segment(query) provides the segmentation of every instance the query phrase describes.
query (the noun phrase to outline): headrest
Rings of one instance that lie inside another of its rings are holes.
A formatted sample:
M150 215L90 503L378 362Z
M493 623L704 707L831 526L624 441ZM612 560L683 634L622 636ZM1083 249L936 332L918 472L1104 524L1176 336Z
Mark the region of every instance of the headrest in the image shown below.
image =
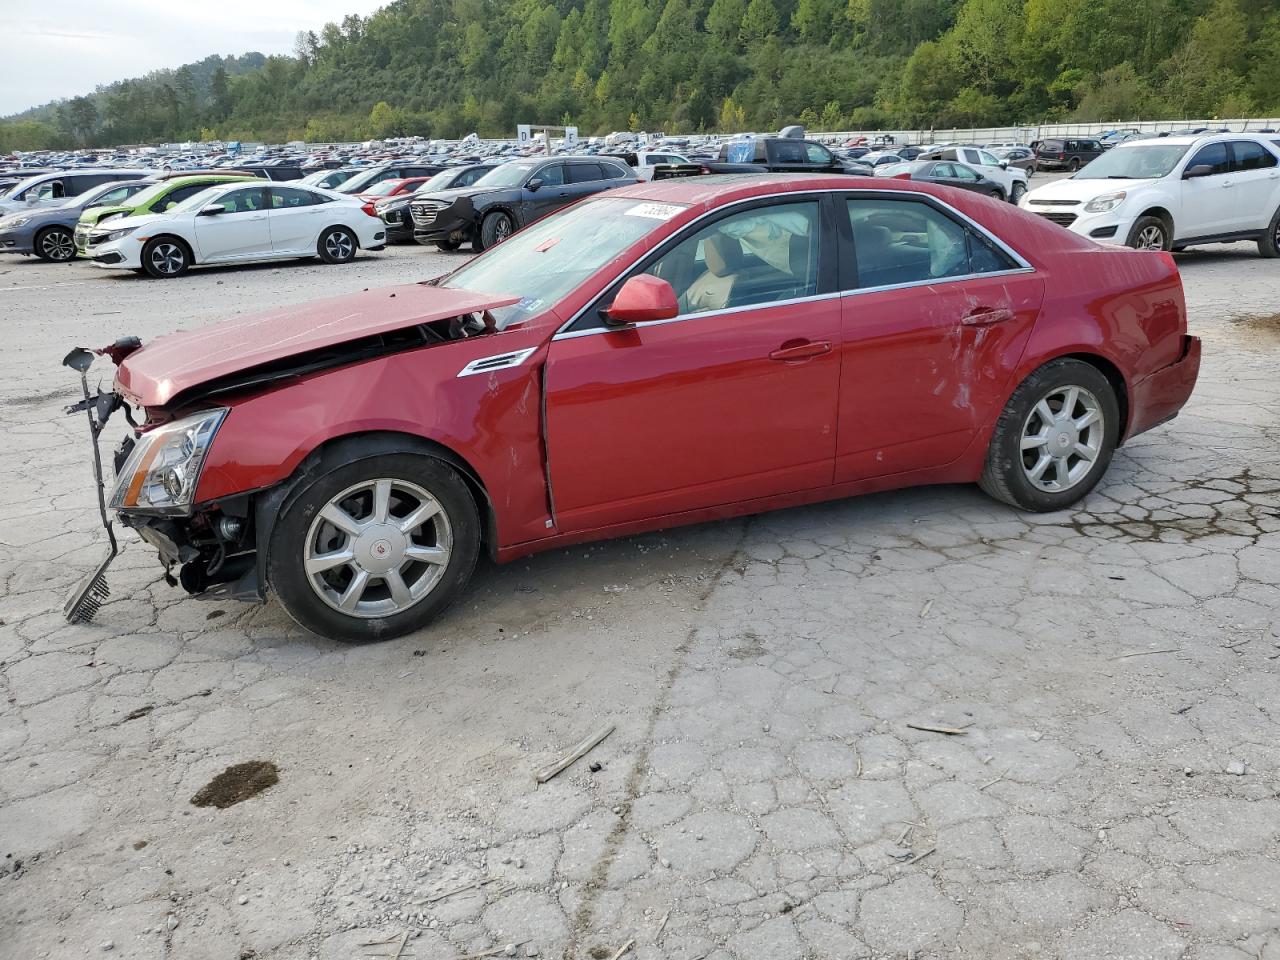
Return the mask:
M718 277L723 277L736 272L742 260L742 251L739 241L721 234L713 234L703 240L704 261L709 272Z

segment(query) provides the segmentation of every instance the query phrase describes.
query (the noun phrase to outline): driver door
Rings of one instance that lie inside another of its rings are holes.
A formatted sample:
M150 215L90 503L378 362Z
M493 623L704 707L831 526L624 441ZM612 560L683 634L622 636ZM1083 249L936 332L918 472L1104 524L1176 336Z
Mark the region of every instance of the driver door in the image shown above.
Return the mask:
M550 479L559 532L585 530L830 485L832 478L839 371L840 304L834 293L834 244L817 198L775 199L692 225L636 268L671 282L682 309L676 319L632 327L605 327L597 311L609 303L626 276L585 310L575 327L553 338L546 367L546 423Z
M196 216L194 230L201 262L209 263L246 258L271 252L271 241L268 220L266 189L261 187L250 187L225 193L205 207L217 204L227 207L227 212L211 215L201 213Z

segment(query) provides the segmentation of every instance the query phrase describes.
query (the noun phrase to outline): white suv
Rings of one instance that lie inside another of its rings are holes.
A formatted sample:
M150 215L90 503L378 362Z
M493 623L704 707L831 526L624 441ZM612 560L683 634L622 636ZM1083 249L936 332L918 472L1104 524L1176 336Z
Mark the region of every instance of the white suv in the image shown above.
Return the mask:
M1007 200L1012 203L1018 204L1028 191L1028 174L1026 170L1010 165L1008 161L999 159L987 149L971 145L954 145L938 151L937 159L963 162L984 176L1000 185Z
M1042 186L1025 195L1020 206L1088 238L1146 249L1180 250L1193 245L1254 240L1263 256L1280 257L1280 142L1269 137L1241 133L1136 140L1120 144L1088 164L1072 177Z

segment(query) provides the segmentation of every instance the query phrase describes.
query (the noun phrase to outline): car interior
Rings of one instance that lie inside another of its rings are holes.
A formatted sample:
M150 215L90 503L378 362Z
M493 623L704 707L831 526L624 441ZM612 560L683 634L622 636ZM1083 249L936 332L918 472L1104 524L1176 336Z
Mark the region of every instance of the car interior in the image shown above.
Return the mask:
M654 264L648 272L669 282L677 295L681 315L766 303L813 295L817 290L816 205L804 204L781 210L730 217L684 241Z
M940 212L920 203L897 201L855 201L849 201L849 212L854 241L860 287L890 286L1008 269L1012 264L986 242Z

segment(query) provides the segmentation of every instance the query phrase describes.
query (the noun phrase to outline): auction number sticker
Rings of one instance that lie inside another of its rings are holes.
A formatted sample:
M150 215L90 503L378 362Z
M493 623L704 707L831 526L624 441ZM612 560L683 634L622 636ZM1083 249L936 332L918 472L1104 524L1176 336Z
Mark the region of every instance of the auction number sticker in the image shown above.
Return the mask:
M685 208L679 205L651 202L636 204L625 211L625 215L664 220L668 220L680 213Z

